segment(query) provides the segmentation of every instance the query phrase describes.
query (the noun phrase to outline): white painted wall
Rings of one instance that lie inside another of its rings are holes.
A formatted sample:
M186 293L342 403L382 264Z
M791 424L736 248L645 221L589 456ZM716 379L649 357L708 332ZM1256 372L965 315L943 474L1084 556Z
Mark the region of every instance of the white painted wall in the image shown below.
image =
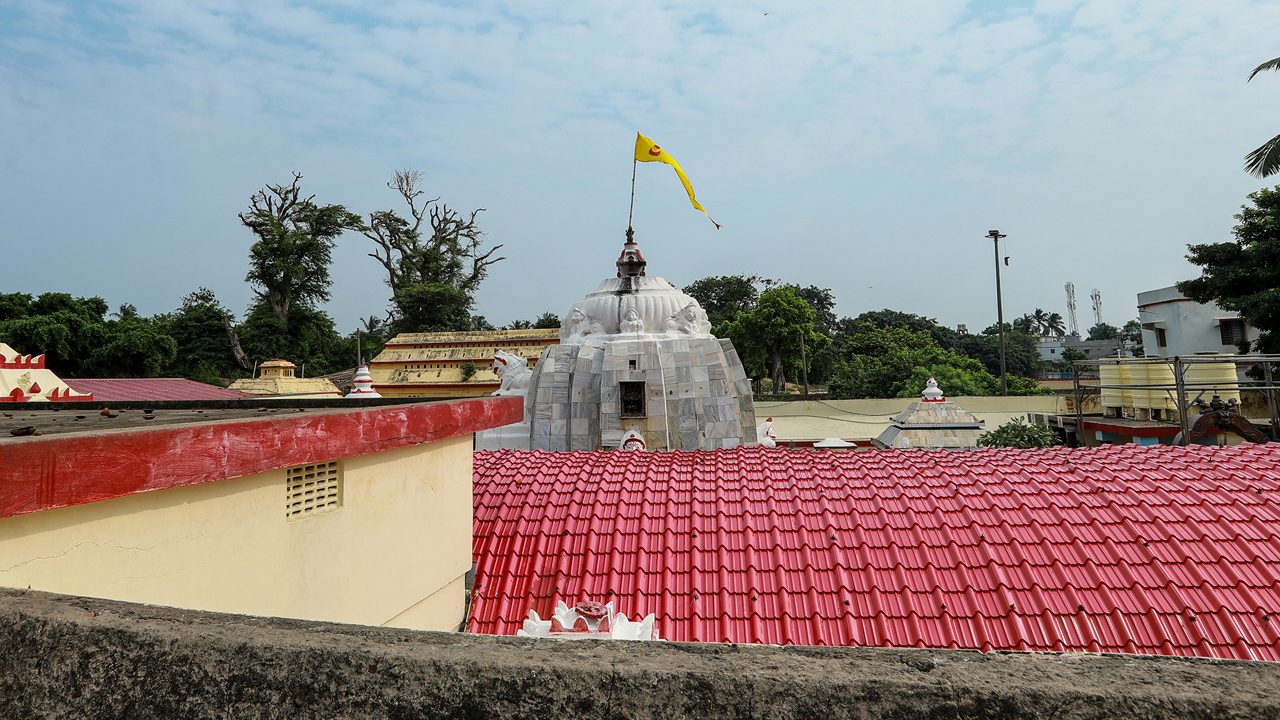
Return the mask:
M1172 286L1137 294L1139 319L1143 326L1142 334L1145 353L1149 356L1169 356L1211 352L1234 354L1239 351L1235 345L1222 343L1219 321L1224 318L1240 318L1237 312L1225 310L1215 304L1197 303L1188 299ZM1258 337L1258 330L1245 326L1246 337L1252 341ZM1166 344L1161 347L1157 341L1157 329L1164 329Z

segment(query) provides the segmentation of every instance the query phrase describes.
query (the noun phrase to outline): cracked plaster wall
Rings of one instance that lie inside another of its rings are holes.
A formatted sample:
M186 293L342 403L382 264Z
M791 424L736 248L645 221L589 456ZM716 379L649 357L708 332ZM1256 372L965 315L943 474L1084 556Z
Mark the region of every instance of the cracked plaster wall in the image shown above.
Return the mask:
M463 619L464 587L462 580L471 563L471 434L442 441L343 459L344 496L341 508L301 519L286 519L285 469L198 485L142 493L97 502L0 519L0 586L5 586L204 610L424 629L455 630Z

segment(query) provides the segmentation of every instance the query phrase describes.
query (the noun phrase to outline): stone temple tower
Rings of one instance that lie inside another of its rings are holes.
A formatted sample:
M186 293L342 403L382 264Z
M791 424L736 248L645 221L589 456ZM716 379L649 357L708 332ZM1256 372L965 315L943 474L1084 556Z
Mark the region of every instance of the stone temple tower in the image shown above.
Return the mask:
M602 281L595 291L573 305L562 320L561 344L547 349L532 374L525 403L530 449L559 450L592 450L618 447L629 430L640 433L648 450L722 448L757 441L751 384L730 341L713 337L706 313L697 302L664 279L646 275L646 261L630 229L618 260L616 276Z

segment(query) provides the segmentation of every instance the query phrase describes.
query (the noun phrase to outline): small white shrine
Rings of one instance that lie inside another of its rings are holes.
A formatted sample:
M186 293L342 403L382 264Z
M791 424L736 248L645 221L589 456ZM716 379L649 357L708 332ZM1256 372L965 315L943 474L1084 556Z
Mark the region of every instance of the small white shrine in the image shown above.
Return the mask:
M603 604L593 601L581 601L571 608L561 601L556 606L550 619L543 620L532 608L521 629L515 633L520 637L546 638L570 640L596 639L635 640L660 640L659 632L656 626L656 616L652 613L638 621L630 621L625 614L615 612L613 603Z
M363 364L357 367L354 377L352 387L344 397L349 399L380 398L382 397L373 386L373 382L368 365Z

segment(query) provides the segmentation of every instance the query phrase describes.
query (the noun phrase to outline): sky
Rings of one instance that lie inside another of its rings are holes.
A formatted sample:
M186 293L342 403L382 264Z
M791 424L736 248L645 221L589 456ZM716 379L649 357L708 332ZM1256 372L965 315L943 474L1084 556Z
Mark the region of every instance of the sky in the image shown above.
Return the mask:
M1025 2L596 2L171 0L0 1L0 247L7 262L0 292L62 291L136 305L143 314L168 312L196 287L209 287L237 313L253 299L244 279L252 236L237 218L257 189L302 173L304 191L362 214L401 207L385 183L398 168L421 170L426 192L463 211L482 207L481 226L503 256L478 293L476 310L496 325L567 309L612 272L626 226L635 132L642 131L678 158L720 230L691 208L670 168L644 163L637 170L634 226L650 271L682 286L707 275L750 274L832 289L842 316L888 307L981 329L995 320L992 228L1001 230L1006 317L1041 309L1066 314L1065 282L1076 283L1082 330L1093 324L1088 293L1101 290L1104 321L1119 325L1136 316L1136 295L1198 274L1185 260L1186 244L1227 240L1245 195L1268 184L1243 172L1243 155L1276 133L1280 75L1245 80L1254 66L1277 55L1280 3L1237 0L1040 0ZM369 240L353 232L339 239L334 255L331 313L343 333L387 309L389 293Z

